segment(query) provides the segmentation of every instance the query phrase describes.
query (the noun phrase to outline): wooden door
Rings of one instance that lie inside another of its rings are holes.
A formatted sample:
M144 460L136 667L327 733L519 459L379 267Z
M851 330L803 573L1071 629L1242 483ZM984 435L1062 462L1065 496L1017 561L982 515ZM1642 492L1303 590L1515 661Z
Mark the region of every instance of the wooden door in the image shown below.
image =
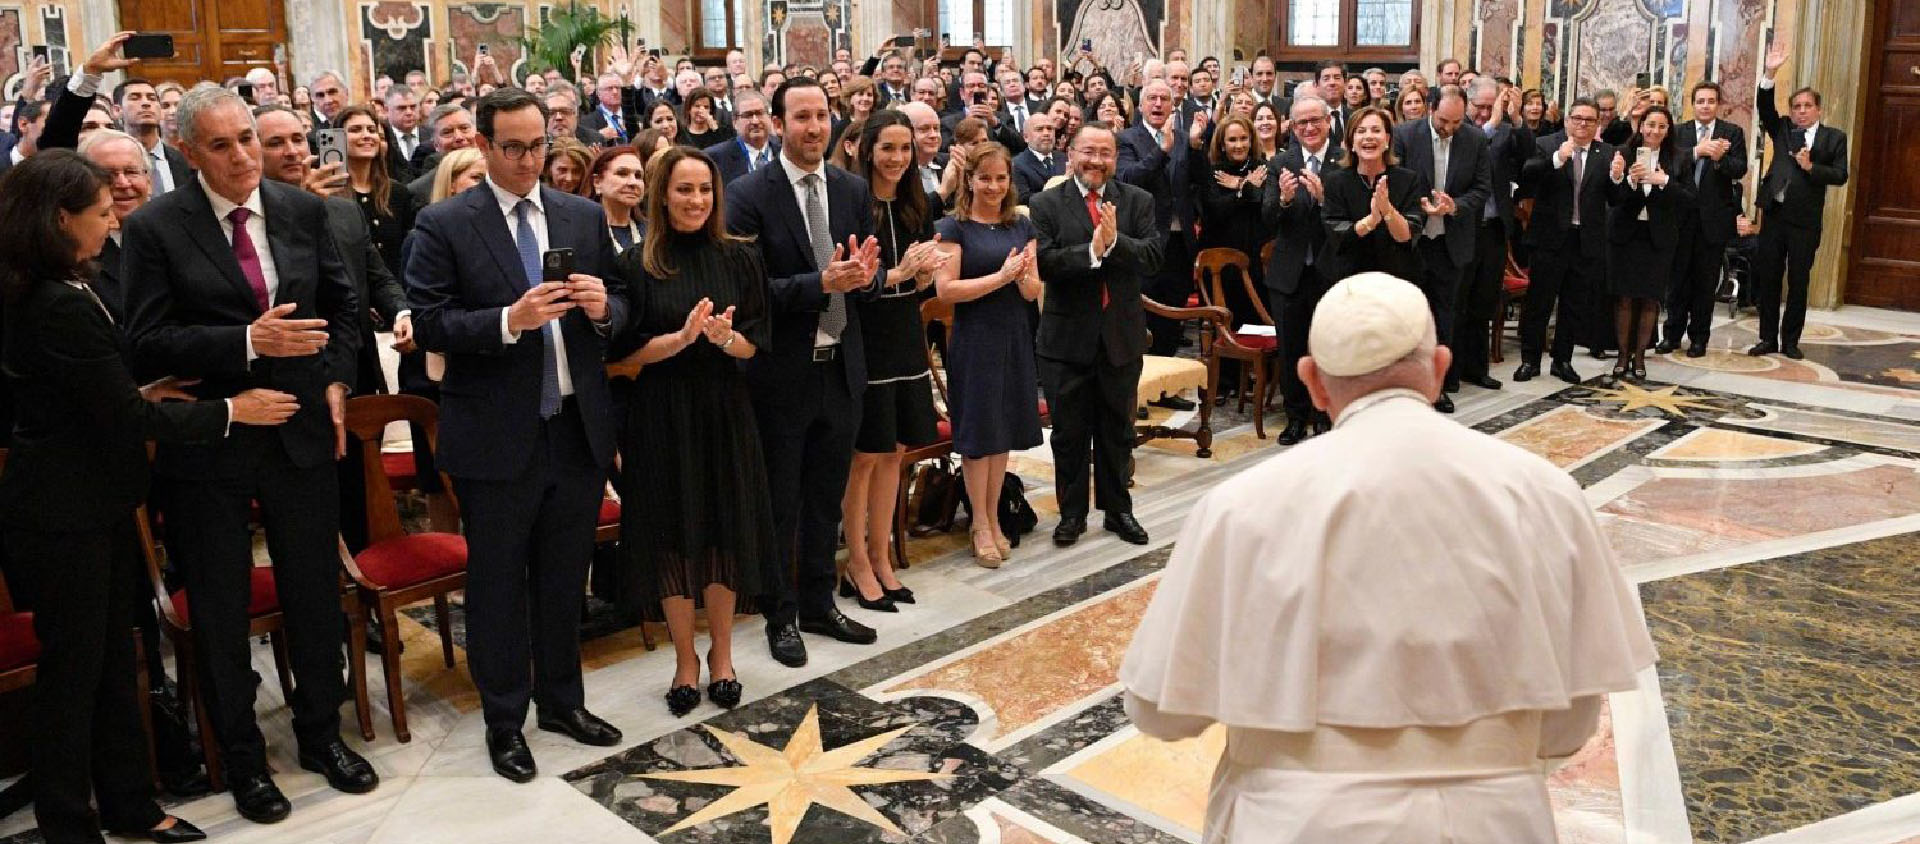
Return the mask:
M1878 21L1865 46L1869 68L1862 130L1849 140L1860 149L1858 165L1851 173L1856 197L1848 276L1843 299L1849 304L1920 311L1920 177L1920 146L1912 142L1920 133L1920 4L1906 0L1877 0L1874 21Z
M152 80L171 80L189 86L205 79L218 82L244 74L250 67L274 67L274 47L287 41L283 0L119 0L121 24L125 29L172 34L177 51L174 58L142 60L141 73Z

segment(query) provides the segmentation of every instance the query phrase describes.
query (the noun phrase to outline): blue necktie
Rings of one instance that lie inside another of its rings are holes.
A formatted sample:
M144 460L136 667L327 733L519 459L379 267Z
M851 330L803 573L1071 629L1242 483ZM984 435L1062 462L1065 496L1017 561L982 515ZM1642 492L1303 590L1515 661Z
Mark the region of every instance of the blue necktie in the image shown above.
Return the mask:
M542 419L550 419L559 413L562 401L558 373L555 346L557 340L558 320L543 325L541 331L543 340L541 390L539 411ZM534 205L530 199L522 199L515 208L516 224L516 243L526 276L528 288L539 284L543 275L539 243L531 221L531 215Z

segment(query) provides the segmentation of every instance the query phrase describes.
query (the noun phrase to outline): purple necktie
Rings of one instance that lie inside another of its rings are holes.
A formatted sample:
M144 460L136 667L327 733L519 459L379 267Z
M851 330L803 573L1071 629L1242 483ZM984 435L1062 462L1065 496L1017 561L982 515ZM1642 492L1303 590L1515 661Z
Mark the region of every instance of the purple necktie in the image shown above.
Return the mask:
M251 214L250 208L236 207L227 215L233 226L232 244L236 259L253 293L257 304L263 313L269 308L269 294L259 257L246 226Z

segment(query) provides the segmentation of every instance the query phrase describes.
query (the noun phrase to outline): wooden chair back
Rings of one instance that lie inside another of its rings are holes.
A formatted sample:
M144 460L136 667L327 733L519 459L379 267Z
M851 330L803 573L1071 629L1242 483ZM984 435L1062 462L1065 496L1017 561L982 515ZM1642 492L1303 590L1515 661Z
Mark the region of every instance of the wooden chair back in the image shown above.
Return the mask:
M1242 286L1263 324L1271 325L1275 324L1254 284L1248 256L1240 250L1227 247L1215 247L1203 250L1197 255L1194 270L1195 283L1199 288L1205 305L1227 307L1225 270L1229 267L1235 268Z
M382 444L387 426L397 422L407 423L425 434L427 443L413 443L417 452L423 445L430 450L437 446L437 404L425 398L411 395L393 394L358 396L348 399L346 410L346 428L359 441L369 545L406 534L382 458ZM441 472L442 490L451 490L451 481ZM457 503L451 503L447 512L457 515ZM451 492L429 494L446 495L451 500Z
M944 335L950 340L954 328L956 315L954 305L935 297L923 301L920 307L923 329L921 334L926 360L938 401L937 411L943 419L947 418L946 411L948 396L943 368L939 365L931 342L926 340L926 327L940 325L944 330Z

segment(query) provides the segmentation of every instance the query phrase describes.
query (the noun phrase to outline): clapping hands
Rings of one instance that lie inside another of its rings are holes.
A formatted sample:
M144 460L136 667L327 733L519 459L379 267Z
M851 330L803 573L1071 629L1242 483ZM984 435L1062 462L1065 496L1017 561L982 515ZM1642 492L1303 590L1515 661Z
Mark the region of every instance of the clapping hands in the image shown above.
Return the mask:
M845 245L836 247L832 259L822 274L821 283L823 290L829 293L848 293L859 289L870 282L879 266L879 247L877 239L870 235L863 244L850 235Z
M1454 199L1444 191L1433 190L1429 197L1423 197L1420 201L1420 205L1424 213L1430 216L1450 216L1456 212L1457 205Z

